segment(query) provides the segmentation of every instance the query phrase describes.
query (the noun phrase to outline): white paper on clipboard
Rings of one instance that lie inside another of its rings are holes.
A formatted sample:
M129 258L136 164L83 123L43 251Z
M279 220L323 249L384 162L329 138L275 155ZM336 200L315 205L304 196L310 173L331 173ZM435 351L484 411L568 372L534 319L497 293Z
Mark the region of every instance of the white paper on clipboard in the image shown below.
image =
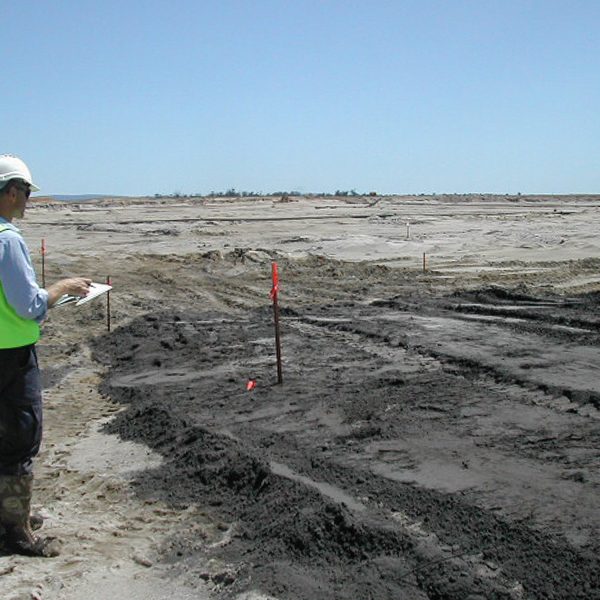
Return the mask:
M68 304L75 303L75 306L79 306L86 303L111 290L112 286L106 284L96 283L91 283L89 293L84 297L69 295L63 295L52 307L56 307Z

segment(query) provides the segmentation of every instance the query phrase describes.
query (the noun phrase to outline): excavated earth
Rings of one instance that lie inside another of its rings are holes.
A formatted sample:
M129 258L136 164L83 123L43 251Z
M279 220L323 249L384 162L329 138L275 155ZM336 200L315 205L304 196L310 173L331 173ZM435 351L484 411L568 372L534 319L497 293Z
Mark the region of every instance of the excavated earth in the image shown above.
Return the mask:
M112 331L107 332L103 300L52 310L38 348L45 384L45 439L36 467L34 508L45 515L44 533L64 540L62 556L48 561L0 555L0 597L10 600L152 599L319 600L489 600L599 599L600 446L600 286L600 197L435 196L427 197L113 199L81 204L41 203L31 207L22 226L40 275L40 238L46 241L45 275L48 281L79 274L101 281L110 274ZM279 264L283 383L277 382L270 272L273 260Z
M259 255L239 250L196 255L193 261L175 257L159 259L168 267L152 283L157 298L137 301L137 316L94 340L94 359L107 367L100 390L125 407L105 430L145 444L164 457L162 465L139 474L134 483L139 497L183 509L192 505L205 506L224 532L220 543L208 544L191 530L169 538L161 549L162 560L190 581L209 582L216 598L343 599L583 599L600 598L598 518L600 415L600 294L566 294L510 282L454 287L436 282L434 275L360 262ZM270 259L278 259L284 283L280 292L283 382L277 383L272 310L268 299ZM168 288L171 293L161 299L158 290Z

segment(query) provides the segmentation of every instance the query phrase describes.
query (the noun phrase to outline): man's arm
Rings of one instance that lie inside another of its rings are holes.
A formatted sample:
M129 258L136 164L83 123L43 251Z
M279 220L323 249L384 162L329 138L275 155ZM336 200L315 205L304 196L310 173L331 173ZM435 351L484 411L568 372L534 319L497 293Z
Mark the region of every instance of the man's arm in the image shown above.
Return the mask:
M40 323L45 317L48 308L52 307L62 295L69 294L83 297L87 295L91 283L91 279L80 277L64 279L57 282L50 286L45 290L38 285L35 278L35 274L26 245L19 235L5 237L0 248L0 279L7 300L21 318L35 320Z
M0 278L6 298L17 314L23 318L32 320L41 321L45 317L48 306L48 292L38 286L27 248L24 242L18 234L5 234L0 249Z

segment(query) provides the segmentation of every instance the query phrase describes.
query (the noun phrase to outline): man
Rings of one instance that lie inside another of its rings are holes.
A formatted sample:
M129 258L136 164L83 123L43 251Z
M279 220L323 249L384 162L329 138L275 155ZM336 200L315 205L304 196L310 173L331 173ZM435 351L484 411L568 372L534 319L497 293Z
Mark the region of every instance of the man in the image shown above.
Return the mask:
M40 324L46 316L47 310L64 294L87 296L91 280L84 278L63 279L44 290L37 285L29 252L19 230L12 223L13 219L23 217L30 193L39 189L33 183L30 171L22 160L12 155L0 155L0 525L3 530L2 544L10 551L31 556L55 556L59 553L56 541L33 536L32 527L41 526L41 519L30 517L33 478L32 471L32 460L39 450L42 433L42 408L41 383L35 346L40 336Z

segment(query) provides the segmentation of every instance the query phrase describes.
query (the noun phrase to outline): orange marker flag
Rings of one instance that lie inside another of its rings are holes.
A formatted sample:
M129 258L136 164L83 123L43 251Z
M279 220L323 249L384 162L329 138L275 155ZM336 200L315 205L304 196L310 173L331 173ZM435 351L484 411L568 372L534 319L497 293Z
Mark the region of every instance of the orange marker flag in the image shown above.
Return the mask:
M282 384L282 370L281 347L280 334L279 317L278 296L279 286L278 265L274 261L272 264L272 279L273 285L270 294L273 304L274 315L275 335L276 351L277 363L278 383Z
M272 288L270 292L270 298L274 301L277 297L279 288L278 265L274 261L272 264L272 280L273 284Z

